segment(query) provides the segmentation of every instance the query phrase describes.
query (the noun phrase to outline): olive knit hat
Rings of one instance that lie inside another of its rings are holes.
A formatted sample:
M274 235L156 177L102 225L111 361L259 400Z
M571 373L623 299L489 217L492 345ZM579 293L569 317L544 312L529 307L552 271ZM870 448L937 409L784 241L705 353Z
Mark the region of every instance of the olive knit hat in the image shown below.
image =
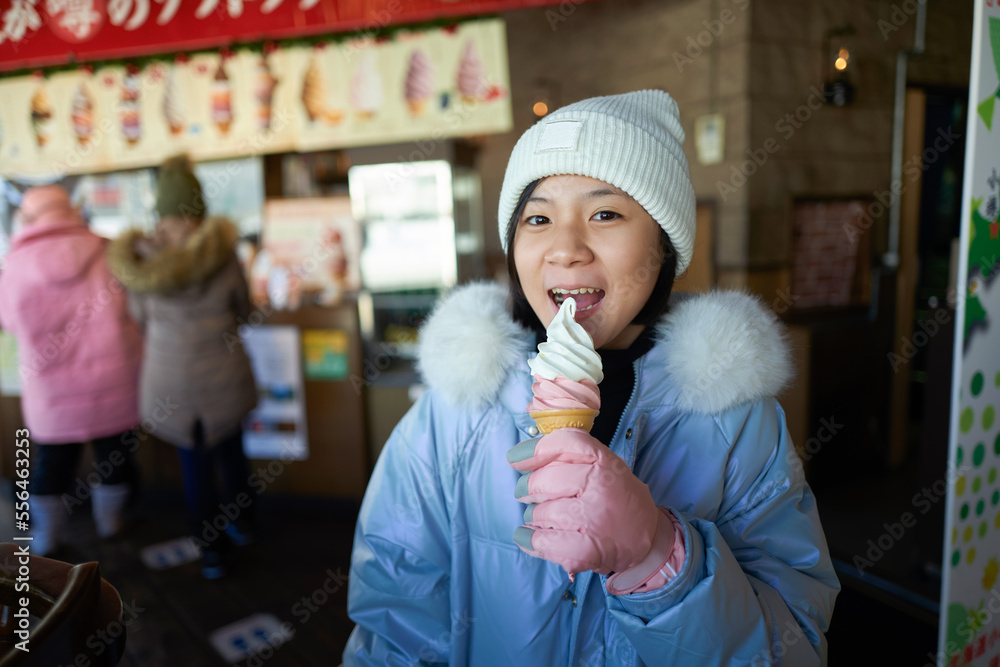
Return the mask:
M587 99L561 108L539 121L522 135L511 154L500 195L498 219L501 242L506 253L507 229L524 187L537 179L555 175L579 175L594 178L621 188L640 204L667 233L677 253L677 276L686 269L692 257L695 234L695 195L683 146L685 135L680 123L677 104L667 92L656 90L643 90L625 94Z
M175 216L190 219L203 219L207 210L200 183L193 172L191 163L186 155L179 155L166 160L160 168L157 185L156 210L160 217Z

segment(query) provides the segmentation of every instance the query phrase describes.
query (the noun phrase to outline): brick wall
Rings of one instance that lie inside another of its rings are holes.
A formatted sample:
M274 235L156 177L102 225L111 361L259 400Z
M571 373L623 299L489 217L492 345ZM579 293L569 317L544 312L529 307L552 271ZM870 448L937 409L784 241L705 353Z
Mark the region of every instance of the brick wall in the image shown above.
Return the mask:
M647 87L668 90L677 100L688 139L685 146L698 199L715 202L715 269L720 286L747 286L771 298L776 288L786 289L793 261L793 202L800 198L865 197L890 186L893 76L897 49L911 47L915 22L911 16L887 34L884 21L892 19L893 3L882 0L610 0L578 4L569 0L561 5L506 13L514 125L511 133L480 138L477 167L482 177L489 264L503 267L495 219L498 196L508 157L518 137L536 120L530 108L541 91L548 90L552 108L590 96L613 94ZM911 63L911 82L967 86L971 33L971 3L928 3L927 55ZM848 23L854 24L852 79L857 88L856 101L851 107L811 109L814 87L822 87L821 44L825 30ZM700 165L695 158L693 135L695 117L712 111L723 114L726 124L724 161L717 165ZM872 244L886 235L884 218L871 231ZM752 175L742 180L734 173L745 165ZM764 164L748 163L753 154L765 157ZM720 189L719 183L733 185L736 191ZM789 124L788 114L799 117Z
M841 201L797 201L793 207L793 255L790 292L796 296L794 304L796 308L809 308L847 305L867 302L868 265L867 256L867 234L856 234L853 230L863 229L861 220L868 202L860 200Z
M694 0L604 0L579 4L569 0L561 5L506 13L514 128L510 133L481 138L477 167L482 178L488 254L495 256L490 263L502 266L502 256L495 226L498 196L508 158L518 137L538 119L530 112L536 96L548 92L550 109L592 96L616 94L647 88L667 90L678 102L682 126L687 134L686 151L697 198L716 202L715 254L723 264L743 266L747 245L746 188L721 201L715 183L730 176L730 163L706 166L697 163L693 138L695 117L710 112L722 113L726 123L726 155L734 160L746 150L750 102L747 97L751 3L744 0L715 0Z
M882 0L754 0L752 11L752 37L748 95L751 101L749 147L756 151L772 138L778 148L748 182L748 267L778 267L793 264L793 203L799 198L866 197L890 187L894 89L897 51L912 47L916 22L914 14L898 13L901 3ZM926 55L910 59L907 79L915 85L968 86L973 3L927 3ZM847 40L851 50L850 78L856 87L855 103L847 107L816 106L812 91L823 84L822 38L827 30L851 23L856 33ZM888 215L875 222L873 239L885 238Z

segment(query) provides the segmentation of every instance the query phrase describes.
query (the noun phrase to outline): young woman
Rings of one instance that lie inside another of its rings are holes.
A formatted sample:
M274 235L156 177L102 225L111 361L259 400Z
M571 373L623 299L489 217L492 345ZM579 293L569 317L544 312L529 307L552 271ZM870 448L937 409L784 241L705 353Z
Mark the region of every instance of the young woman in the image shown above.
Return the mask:
M823 664L826 653L825 637L838 587L815 505L774 396L790 378L791 365L778 322L755 299L740 293L714 293L669 304L673 280L690 262L694 237L694 202L676 104L665 92L649 90L573 103L545 118L521 136L510 159L501 194L499 221L511 279L511 299L499 287L479 284L457 289L440 304L422 331L420 366L430 388L398 425L377 463L358 519L350 578L349 613L357 625L344 654L345 664L562 665L708 665ZM604 364L600 413L591 432L565 428L541 438L525 408L532 399L532 378L525 363L568 293L575 291L577 321L591 337Z
M238 317L246 320L251 311L247 285L234 250L238 234L234 225L221 217L205 217L206 209L201 187L185 156L168 160L159 171L156 207L159 219L153 238L134 230L116 239L109 249L110 268L128 286L131 312L146 332L146 347L140 382L140 408L144 424L154 424L154 436L179 447L191 531L202 550L203 575L211 579L227 574L230 539L239 544L252 540L249 465L242 449L242 420L256 404L257 397L250 362L241 346L230 343L237 338ZM237 504L242 510L238 517L223 516L227 534L217 536L221 503ZM216 479L221 475L226 487L219 489Z

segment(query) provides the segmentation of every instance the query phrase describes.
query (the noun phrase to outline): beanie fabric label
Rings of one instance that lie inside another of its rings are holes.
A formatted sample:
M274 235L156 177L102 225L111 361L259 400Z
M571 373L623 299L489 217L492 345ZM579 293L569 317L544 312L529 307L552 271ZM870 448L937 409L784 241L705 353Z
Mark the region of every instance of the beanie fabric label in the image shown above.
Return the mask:
M536 152L557 151L576 151L579 137L583 125L582 121L560 121L547 123L543 126L536 147Z

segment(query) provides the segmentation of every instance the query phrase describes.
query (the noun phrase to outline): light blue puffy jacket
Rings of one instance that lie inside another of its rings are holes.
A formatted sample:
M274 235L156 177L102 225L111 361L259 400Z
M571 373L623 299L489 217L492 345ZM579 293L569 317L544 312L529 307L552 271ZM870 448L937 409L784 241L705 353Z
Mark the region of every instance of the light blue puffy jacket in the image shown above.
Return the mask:
M585 571L571 584L561 567L523 553L511 540L526 507L513 498L519 474L507 465L506 450L537 434L525 409L532 396L526 359L532 355L533 337L514 324L506 310L504 292L498 286L479 284L457 289L437 307L421 334L420 368L430 388L399 423L377 462L357 522L349 585L349 616L357 623L344 654L345 665L597 666L604 665L813 665L826 663L826 632L839 588L813 498L785 427L784 413L772 396L791 378L791 364L778 322L755 299L735 292L718 292L681 301L657 327L657 345L635 363L636 387L609 445L648 486L657 505L671 509L683 519L687 556L680 574L659 591L619 596L606 593L604 576Z

